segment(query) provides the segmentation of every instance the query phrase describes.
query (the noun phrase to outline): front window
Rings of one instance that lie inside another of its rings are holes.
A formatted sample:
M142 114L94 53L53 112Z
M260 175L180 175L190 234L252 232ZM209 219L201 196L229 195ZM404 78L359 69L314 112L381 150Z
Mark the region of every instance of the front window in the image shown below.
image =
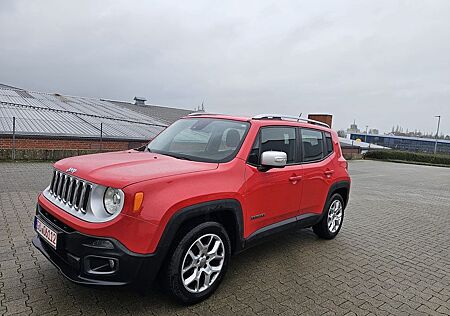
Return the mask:
M207 162L224 162L229 161L235 156L241 145L250 125L249 123L223 119L205 118L190 118L179 120L160 133L156 138L151 141L147 147L149 151L182 159Z
M287 164L297 163L296 154L296 127L272 126L268 127L263 127L256 138L248 158L248 163L258 166L260 163L260 155L266 151L281 151L287 153Z

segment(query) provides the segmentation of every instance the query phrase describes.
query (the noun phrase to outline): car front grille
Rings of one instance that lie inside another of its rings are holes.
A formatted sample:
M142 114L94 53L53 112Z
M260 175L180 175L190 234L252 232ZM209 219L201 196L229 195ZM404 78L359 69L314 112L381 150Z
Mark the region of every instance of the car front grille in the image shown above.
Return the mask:
M64 173L57 170L54 170L51 182L49 188L49 192L54 198L59 200L64 204L74 209L83 213L86 213L91 192L92 192L92 184Z

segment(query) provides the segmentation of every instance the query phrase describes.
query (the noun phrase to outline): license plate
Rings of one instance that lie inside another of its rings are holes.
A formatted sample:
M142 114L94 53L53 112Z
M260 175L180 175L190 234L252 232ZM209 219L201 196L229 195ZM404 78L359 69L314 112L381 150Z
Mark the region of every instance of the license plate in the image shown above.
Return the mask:
M57 234L54 230L44 223L37 218L36 217L35 227L38 234L49 244L55 249L56 249L57 243Z

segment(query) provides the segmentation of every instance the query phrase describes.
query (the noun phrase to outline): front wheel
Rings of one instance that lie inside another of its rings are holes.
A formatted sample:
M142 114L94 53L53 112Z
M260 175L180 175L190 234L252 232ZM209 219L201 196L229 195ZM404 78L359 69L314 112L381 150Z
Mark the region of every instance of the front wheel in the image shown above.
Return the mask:
M313 230L318 237L325 239L331 239L335 238L341 228L343 220L344 214L344 203L343 199L340 194L334 194L328 202L327 202L323 216L320 222L313 226Z
M211 295L217 288L225 275L231 255L231 244L227 233L223 226L216 222L207 222L197 226L188 232L180 241L174 250L173 254L169 260L168 265L164 272L164 281L166 289L179 301L184 304L193 304L202 301Z

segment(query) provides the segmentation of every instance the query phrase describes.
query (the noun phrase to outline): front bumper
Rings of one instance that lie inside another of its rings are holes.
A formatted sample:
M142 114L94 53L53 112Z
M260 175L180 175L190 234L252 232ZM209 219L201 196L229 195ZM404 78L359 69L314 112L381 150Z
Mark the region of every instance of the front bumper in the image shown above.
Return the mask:
M45 210L38 204L37 206L36 217L57 232L57 248L55 249L46 242L43 238L38 235L34 237L32 241L34 246L42 252L44 256L56 266L66 278L76 283L90 285L124 285L132 283L139 279L139 280L151 282L157 274L162 261L156 253L146 255L134 253L130 251L118 241L112 238L98 237L83 234L75 230L61 222Z

